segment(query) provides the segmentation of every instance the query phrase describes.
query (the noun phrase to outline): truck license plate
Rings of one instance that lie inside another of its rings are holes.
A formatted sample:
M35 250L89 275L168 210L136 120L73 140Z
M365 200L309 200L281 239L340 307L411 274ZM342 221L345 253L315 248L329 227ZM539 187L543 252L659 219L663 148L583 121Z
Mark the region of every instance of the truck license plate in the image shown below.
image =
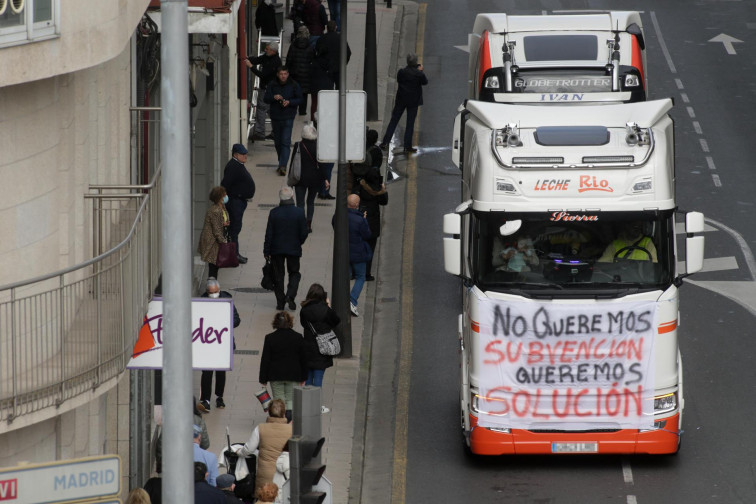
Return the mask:
M552 453L598 453L598 442L552 442Z

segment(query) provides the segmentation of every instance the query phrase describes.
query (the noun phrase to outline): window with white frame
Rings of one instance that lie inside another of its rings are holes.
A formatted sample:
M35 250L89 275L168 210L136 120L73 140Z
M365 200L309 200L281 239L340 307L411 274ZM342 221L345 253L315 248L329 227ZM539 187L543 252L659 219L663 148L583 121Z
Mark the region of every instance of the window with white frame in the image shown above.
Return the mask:
M58 36L59 8L59 0L0 0L0 47L20 44Z

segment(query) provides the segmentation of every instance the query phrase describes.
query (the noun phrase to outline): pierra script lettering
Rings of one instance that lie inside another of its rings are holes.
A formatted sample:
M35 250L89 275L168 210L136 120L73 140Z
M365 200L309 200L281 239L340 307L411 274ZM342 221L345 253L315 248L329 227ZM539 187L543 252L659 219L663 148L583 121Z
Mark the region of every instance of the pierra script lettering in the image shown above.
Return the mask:
M568 222L573 221L598 221L598 216L594 215L572 215L567 212L563 211L553 212L550 221L564 221Z

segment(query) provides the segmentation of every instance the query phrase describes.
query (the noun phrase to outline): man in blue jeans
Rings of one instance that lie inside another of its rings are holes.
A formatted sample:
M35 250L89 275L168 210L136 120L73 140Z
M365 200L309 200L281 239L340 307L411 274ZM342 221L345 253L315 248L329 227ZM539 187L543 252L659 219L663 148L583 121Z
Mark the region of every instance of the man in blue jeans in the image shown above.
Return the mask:
M272 122L274 142L278 158L278 166L277 173L282 176L286 175L286 169L290 155L291 137L294 120L297 114L298 107L303 99L300 85L289 78L289 69L285 66L280 66L277 71L276 78L269 83L265 93L264 102L270 104L270 117Z
M366 279L366 269L367 263L372 257L372 250L367 242L371 237L371 232L366 217L366 212L360 211L360 200L359 196L355 194L350 194L347 199L349 237L349 257L351 273L355 280L350 295L350 309L353 316L359 316L358 307L358 300Z

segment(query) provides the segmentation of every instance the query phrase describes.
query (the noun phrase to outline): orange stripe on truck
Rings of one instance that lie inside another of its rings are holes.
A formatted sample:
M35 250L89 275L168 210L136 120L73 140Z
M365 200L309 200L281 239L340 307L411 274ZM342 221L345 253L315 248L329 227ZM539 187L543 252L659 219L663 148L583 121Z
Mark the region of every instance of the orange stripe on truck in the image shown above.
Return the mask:
M658 334L662 334L674 331L677 327L677 320L673 320L673 321L660 324L658 327Z
M479 333L480 331L480 327L479 323L475 322L476 321L471 321L471 328L473 332Z
M489 37L489 33L486 29L482 35L480 44L479 67L479 80L478 87L479 93L482 86L485 72L492 67L491 59Z

